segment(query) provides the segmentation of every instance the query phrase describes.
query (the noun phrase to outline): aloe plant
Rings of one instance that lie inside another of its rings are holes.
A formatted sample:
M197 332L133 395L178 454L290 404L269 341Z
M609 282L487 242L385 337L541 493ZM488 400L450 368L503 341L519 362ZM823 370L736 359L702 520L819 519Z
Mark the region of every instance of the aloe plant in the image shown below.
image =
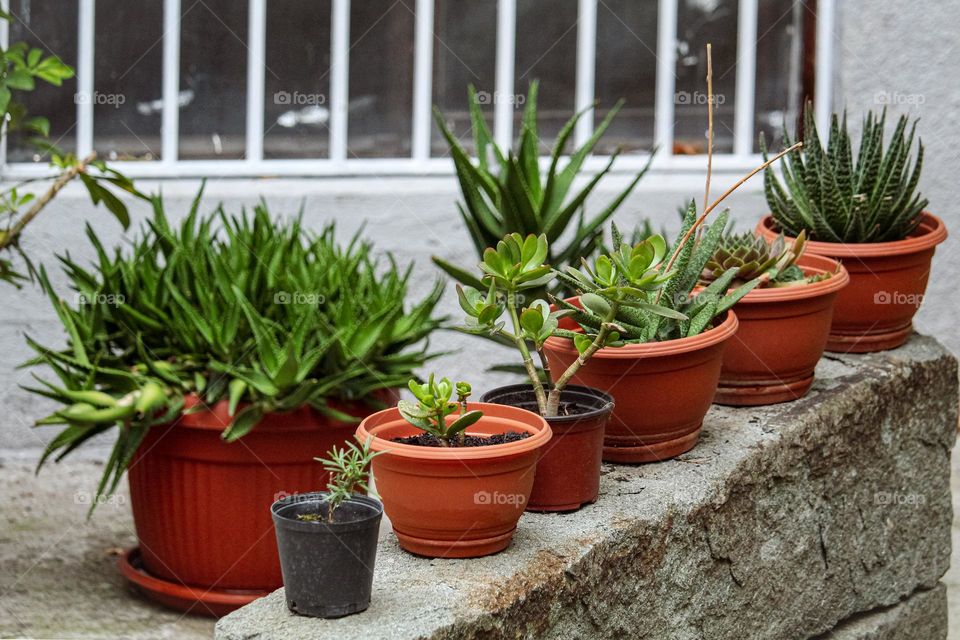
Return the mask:
M543 234L552 247L546 259L550 264L565 265L594 253L601 239L603 226L633 190L648 169L650 161L622 191L593 216L585 215L585 201L612 167L620 151L612 153L605 167L597 173L579 190L572 188L583 164L623 104L622 99L613 107L582 146L572 150L566 163L560 166L579 118L593 111L590 107L574 115L562 128L553 147L546 170L541 170L539 154L540 141L537 126L537 101L538 83L533 81L526 98L520 136L515 148L503 150L497 146L486 123L474 87L467 89L476 158L474 162L446 125L440 110L434 109L436 122L450 149L460 184L463 202L456 204L479 257L509 233L518 233L522 236ZM456 280L477 288L483 287L471 272L434 256L433 261ZM562 237L571 238L561 249L557 246Z
M29 389L64 405L39 423L66 425L44 452L40 465L56 452L58 460L95 435L117 426L117 439L98 492L112 491L149 428L171 421L182 412L186 395L200 397L199 407L227 400L230 420L222 435L230 442L252 430L266 412L289 411L306 405L338 420L353 420L337 408L337 401L363 401L376 408L375 392L404 385L413 371L432 357L425 340L443 321L433 315L443 289L439 281L423 299L409 303L411 268L401 269L390 255L378 263L371 245L356 235L344 246L337 243L332 225L315 234L303 229L300 218L279 221L261 204L250 214L228 215L221 209L199 215L200 194L179 227L171 226L160 198L153 199L154 213L127 251L108 252L91 228L87 233L98 258L89 268L62 256L61 261L75 292L72 300L60 298L42 269L39 277L69 338L66 349L48 347L26 338L37 354L27 365L46 365L57 377L56 383L35 375L41 385Z
M805 229L813 240L832 242L859 243L891 241L905 238L915 229L928 202L917 190L924 153L923 143L918 140L916 160L911 157L917 122L910 125L906 115L900 117L885 149L884 142L886 110L878 117L869 112L864 119L859 148L854 158L853 145L847 130L847 116L833 114L826 149L822 145L810 106L805 111L802 149L789 153L783 168L783 184L770 169L764 175L766 198L776 225L785 233L795 236ZM791 140L785 130L784 136L789 146ZM761 149L766 156L766 149L761 137Z
M414 379L410 380L408 386L416 399L415 404L401 399L397 406L400 414L408 423L436 437L441 446L447 447L454 443L462 443L464 431L479 420L483 414L480 410L468 410L467 401L472 391L471 385L465 382L452 383L447 377L437 381L432 373L426 383L419 383ZM448 424L447 417L455 413L459 415ZM457 397L456 402L452 401L452 397L455 392Z

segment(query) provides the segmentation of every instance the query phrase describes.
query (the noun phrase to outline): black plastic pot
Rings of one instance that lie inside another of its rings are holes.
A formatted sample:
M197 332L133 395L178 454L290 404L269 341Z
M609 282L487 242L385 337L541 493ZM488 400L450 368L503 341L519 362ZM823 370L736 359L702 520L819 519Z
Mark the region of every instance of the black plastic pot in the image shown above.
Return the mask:
M568 405L572 410L569 414L545 418L553 432L553 438L544 448L537 465L533 489L526 508L530 511L574 511L586 504L595 502L599 494L604 432L614 406L613 398L608 394L594 388L570 384L561 393L561 406ZM539 413L532 384L515 384L496 388L484 394L481 401L518 407Z
M288 608L296 614L333 619L366 610L370 603L379 529L383 508L380 502L367 496L355 496L342 503L336 511L334 523L326 522L326 493L317 492L288 496L275 502L271 508L275 529ZM318 514L324 516L318 521L298 520L298 514Z

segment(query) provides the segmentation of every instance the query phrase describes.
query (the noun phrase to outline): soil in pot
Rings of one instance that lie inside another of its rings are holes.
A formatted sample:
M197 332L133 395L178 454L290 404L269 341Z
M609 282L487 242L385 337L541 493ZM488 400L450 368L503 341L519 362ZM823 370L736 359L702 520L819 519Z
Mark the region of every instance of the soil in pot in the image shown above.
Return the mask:
M530 496L540 450L551 438L550 426L538 415L518 408L486 403L468 403L468 410L481 410L484 416L468 429L468 435L484 437L512 432L527 433L528 437L501 444L467 447L441 447L421 446L397 442L396 438L415 436L422 433L403 419L395 407L367 417L356 431L358 439L365 442L369 437L371 450L388 452L373 458L372 467L377 489L400 545L409 552L428 557L476 557L498 552L507 547Z
M831 274L829 278L811 283L782 287L754 289L734 306L739 322L738 330L725 348L719 386L714 401L719 404L738 406L766 405L798 399L807 393L814 379L814 371L827 343L836 298L849 283L849 276L836 260L816 255L803 255L797 263L807 276Z
M947 238L947 230L942 220L925 211L921 223L912 235L900 241L860 244L807 241L806 253L825 256L840 261L849 272L850 284L837 295L827 351L861 353L891 349L902 345L912 332L912 320L923 298L936 246ZM757 225L756 232L771 241L778 234L773 219L767 215Z
M544 418L551 427L553 438L544 448L537 465L533 488L526 508L530 511L573 511L596 501L599 493L604 431L614 406L613 397L601 391L577 385L569 385L562 393L558 416ZM532 386L527 383L495 388L482 396L481 401L513 406L536 412L538 407Z
M530 436L529 433L508 432L508 433L480 436L467 434L461 439L454 442L450 445L444 445L434 434L424 433L415 435L393 438L393 442L417 446L436 447L467 447L488 446L518 441Z
M377 500L366 496L355 496L344 502L334 511L332 522L327 519L325 493L312 493L288 496L274 503L271 508L282 570L287 606L294 613L315 617L336 618L366 610L370 604L379 529L383 508Z
M728 312L725 318L715 320L715 326L696 336L674 340L601 348L578 372L572 380L578 384L602 390L613 397L615 406L605 431L603 460L618 463L640 463L666 460L690 450L696 445L704 417L712 402L719 379L724 346L736 332L738 322L734 312ZM551 336L543 346L553 375L557 376L571 364L578 354L571 340ZM576 327L568 317L560 325L572 329Z

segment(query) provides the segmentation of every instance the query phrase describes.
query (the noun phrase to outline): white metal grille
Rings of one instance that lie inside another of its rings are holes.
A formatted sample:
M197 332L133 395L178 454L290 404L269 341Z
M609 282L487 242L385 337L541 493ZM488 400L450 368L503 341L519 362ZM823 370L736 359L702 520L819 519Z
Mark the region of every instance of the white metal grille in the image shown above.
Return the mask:
M452 173L451 160L431 156L434 44L434 0L406 0L415 4L415 27L411 154L402 158L358 158L350 154L348 134L351 0L332 0L329 110L329 155L322 159L264 159L264 79L268 0L249 0L245 156L236 160L179 160L180 25L181 0L164 0L161 160L116 162L114 166L134 177L244 176L439 175ZM656 92L653 141L660 149L653 167L665 171L700 169L703 160L695 156L673 155L678 0L658 0ZM752 148L756 137L754 105L758 0L738 0L736 99L734 114L733 153L717 156L715 167L721 171L753 166L757 160ZM598 0L578 0L575 106L579 111L594 101L597 44L596 35ZM831 110L834 0L819 0L817 15L816 63L816 114L822 122ZM514 94L517 0L497 0L496 92ZM91 95L94 90L94 40L97 0L78 0L77 90ZM89 101L77 101L76 149L81 157L94 148L94 105ZM493 121L495 139L506 147L513 137L514 104L501 100L494 104ZM5 134L0 147L3 178L42 174L47 170L42 163L7 163ZM617 170L635 170L647 161L642 155L628 155L617 162ZM593 132L594 119L582 117L574 134L580 144ZM9 26L0 21L0 41L7 42ZM605 159L596 156L587 163L587 169L601 166Z

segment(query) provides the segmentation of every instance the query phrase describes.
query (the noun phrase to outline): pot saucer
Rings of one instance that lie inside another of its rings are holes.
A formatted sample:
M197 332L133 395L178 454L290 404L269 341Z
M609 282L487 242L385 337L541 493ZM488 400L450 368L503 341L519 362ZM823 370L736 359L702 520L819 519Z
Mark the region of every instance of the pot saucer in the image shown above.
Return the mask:
M147 572L143 566L139 547L133 547L118 558L118 565L121 573L129 582L134 589L152 600L170 608L192 614L214 617L221 617L261 597L268 595L269 591L238 590L220 589L186 585L155 577Z

